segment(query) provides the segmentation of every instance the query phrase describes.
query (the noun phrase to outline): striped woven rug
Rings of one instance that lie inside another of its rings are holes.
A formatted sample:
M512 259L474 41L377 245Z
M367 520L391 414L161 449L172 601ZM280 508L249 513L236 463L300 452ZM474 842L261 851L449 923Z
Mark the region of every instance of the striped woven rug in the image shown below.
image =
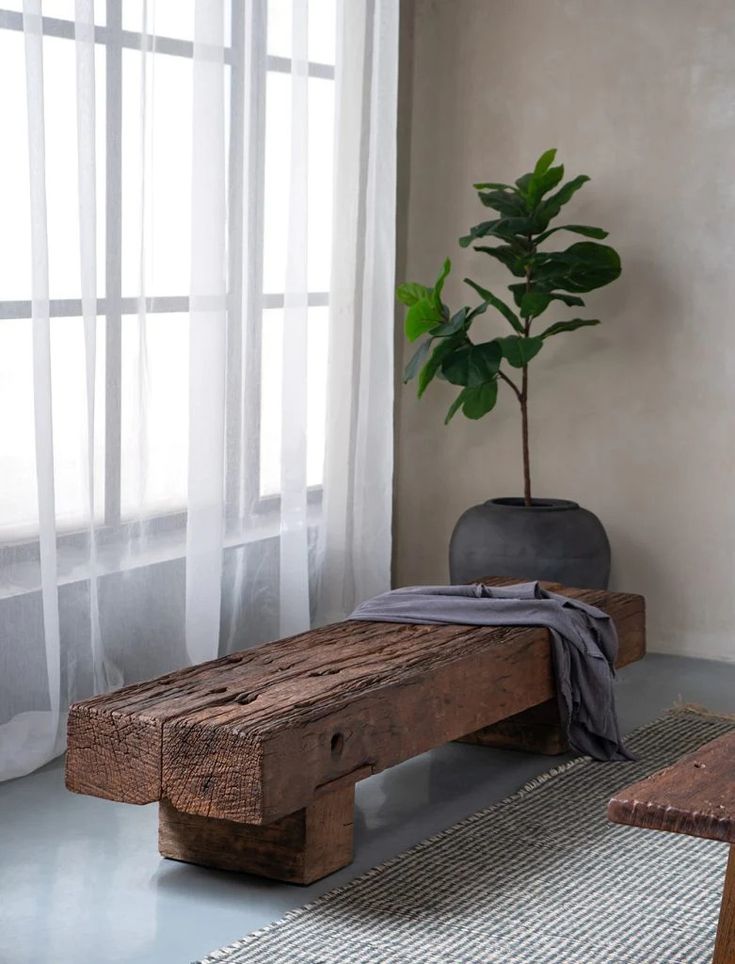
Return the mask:
M607 800L618 789L658 769L734 727L734 721L680 712L671 714L637 731L627 742L639 760L609 765L580 757L545 774L508 799L482 811L235 944L215 952L198 964L279 964L347 962L362 964L400 962L455 964L493 962L528 964L704 964L710 962L728 847L720 843L612 825L605 818Z

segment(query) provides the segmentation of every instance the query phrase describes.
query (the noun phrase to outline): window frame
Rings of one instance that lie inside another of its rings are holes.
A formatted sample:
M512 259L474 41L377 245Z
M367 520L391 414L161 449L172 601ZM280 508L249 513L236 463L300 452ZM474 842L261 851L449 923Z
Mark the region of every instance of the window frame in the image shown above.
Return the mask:
M229 0L231 17L230 44L224 48L224 62L230 66L230 127L228 169L228 211L243 211L244 183L258 203L249 205L247 217L228 217L227 369L225 441L248 438L250 457L245 471L237 444L225 444L225 534L232 536L243 524L279 509L280 495L260 495L261 341L264 309L284 307L283 292L263 292L264 186L266 105L266 86L269 72L291 73L291 58L268 54L261 39L267 32L267 0L254 0L249 6L251 22L246 25L246 0ZM106 100L105 162L105 297L97 298L97 316L104 318L105 342L104 511L95 529L106 538L141 521L123 518L121 511L121 420L122 318L140 312L140 299L122 294L122 53L124 49L153 52L194 59L194 41L122 29L122 3L106 0L106 23L94 25L95 43L106 47L104 96ZM189 295L146 296L145 313L189 313ZM42 16L42 34L75 41L75 21ZM0 320L32 319L32 301L28 300L0 300ZM186 504L143 517L164 529L186 524ZM49 318L82 317L82 303L80 299L50 299ZM4 538L1 546L18 550L24 559L37 555L38 537ZM23 13L0 8L0 30L23 31ZM308 61L308 76L335 81L335 65ZM81 522L71 524L60 536L74 546L86 527ZM308 307L328 306L329 291L308 291ZM322 485L308 488L307 496L310 506L321 501ZM244 244L254 255L243 268ZM245 158L245 144L255 145L252 156ZM244 341L249 346L245 360L242 351ZM245 103L248 89L252 100Z

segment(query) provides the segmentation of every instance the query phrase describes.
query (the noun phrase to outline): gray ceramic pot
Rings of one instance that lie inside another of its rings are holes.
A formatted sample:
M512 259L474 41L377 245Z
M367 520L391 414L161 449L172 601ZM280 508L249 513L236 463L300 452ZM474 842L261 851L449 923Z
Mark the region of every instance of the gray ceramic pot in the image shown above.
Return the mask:
M521 498L499 498L474 506L463 513L456 525L450 541L450 577L453 584L463 583L485 576L508 576L525 580L534 579L556 581L572 587L607 589L610 567L610 548L606 533L599 519L592 513L571 501L551 499L534 499L532 506L526 507Z

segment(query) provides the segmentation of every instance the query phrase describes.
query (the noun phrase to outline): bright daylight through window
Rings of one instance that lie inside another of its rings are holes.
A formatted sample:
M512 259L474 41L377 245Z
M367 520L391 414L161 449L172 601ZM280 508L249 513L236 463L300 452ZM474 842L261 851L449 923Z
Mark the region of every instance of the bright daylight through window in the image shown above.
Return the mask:
M194 0L95 0L97 362L96 367L94 468L96 521L107 526L184 510L187 497L188 316L191 249L190 225ZM227 12L225 63L229 197L263 198L251 208L245 225L228 227L228 340L233 330L249 345L250 358L228 377L228 398L242 400L243 387L254 404L248 444L227 453L226 480L249 491L250 503L277 498L281 476L282 347L291 154L291 2L270 0L252 4L267 23L267 49L243 28L246 0L233 0ZM43 0L43 85L50 304L55 503L58 532L73 531L85 521L86 413L85 336L81 304L74 0ZM34 432L30 187L22 2L6 0L0 10L0 119L5 143L15 145L0 156L0 542L32 539L38 528ZM317 493L322 482L332 210L336 0L313 0L309 5L308 58L308 198L307 485ZM242 291L253 292L244 304Z

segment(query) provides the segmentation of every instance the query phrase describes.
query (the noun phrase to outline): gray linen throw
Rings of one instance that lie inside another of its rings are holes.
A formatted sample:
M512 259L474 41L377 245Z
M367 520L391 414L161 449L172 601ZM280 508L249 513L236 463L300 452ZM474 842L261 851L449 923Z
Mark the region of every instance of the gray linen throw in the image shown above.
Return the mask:
M537 581L500 588L479 584L466 585L406 587L381 594L360 604L348 618L356 620L425 624L449 624L495 626L542 626L550 630L560 715L572 749L600 760L617 761L633 759L622 742L616 714L613 690L614 665L618 644L614 623L606 613L583 602L544 590Z

